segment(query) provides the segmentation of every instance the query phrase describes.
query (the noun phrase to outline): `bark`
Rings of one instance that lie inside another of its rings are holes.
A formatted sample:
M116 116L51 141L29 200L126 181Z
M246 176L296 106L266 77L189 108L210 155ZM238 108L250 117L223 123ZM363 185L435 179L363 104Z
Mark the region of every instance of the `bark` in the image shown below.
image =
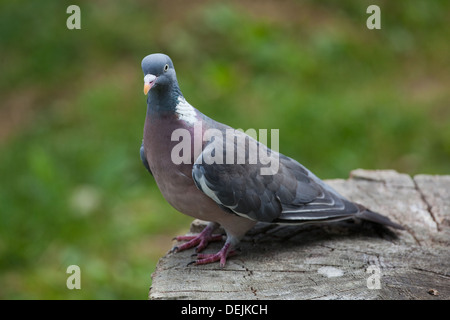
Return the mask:
M368 171L359 169L351 172L349 180L327 180L329 184L350 199L387 216L406 227L404 231L390 229L367 222L350 221L318 225L296 226L283 226L258 223L242 241L239 255L229 258L225 267L220 269L219 263L201 266L187 265L192 259L193 249L177 253L169 253L161 258L152 276L153 280L149 295L150 299L373 299L450 299L450 176L417 175L413 177L390 170ZM205 222L195 220L191 226L191 232L197 233L205 226ZM208 253L217 252L224 243L211 243L204 252Z

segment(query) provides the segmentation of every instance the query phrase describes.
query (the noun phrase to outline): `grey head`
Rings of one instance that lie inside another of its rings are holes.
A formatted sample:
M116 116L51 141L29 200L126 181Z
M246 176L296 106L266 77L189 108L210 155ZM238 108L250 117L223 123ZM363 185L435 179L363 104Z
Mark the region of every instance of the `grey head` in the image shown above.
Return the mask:
M183 95L182 94L179 88L173 63L169 56L161 53L155 53L147 56L143 59L141 64L144 75L144 94L148 95L148 102L149 106L152 105L158 108L169 109L175 105L178 97Z

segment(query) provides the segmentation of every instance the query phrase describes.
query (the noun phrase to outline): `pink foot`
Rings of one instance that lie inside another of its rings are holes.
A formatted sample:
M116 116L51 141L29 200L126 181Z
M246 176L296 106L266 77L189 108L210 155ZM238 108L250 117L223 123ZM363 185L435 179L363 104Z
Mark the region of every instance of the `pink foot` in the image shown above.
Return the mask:
M192 261L189 265L191 264L200 265L212 263L218 261L220 261L220 266L223 267L225 266L227 257L230 257L236 254L236 250L230 250L230 243L226 243L220 251L215 254L197 254L197 259L196 261Z
M175 252L181 251L197 246L195 250L196 252L200 252L207 246L209 242L215 241L219 241L223 240L223 236L219 234L212 234L215 228L209 225L202 230L202 232L195 236L179 236L175 237L175 240L180 241L189 241L179 246L176 246L170 251Z

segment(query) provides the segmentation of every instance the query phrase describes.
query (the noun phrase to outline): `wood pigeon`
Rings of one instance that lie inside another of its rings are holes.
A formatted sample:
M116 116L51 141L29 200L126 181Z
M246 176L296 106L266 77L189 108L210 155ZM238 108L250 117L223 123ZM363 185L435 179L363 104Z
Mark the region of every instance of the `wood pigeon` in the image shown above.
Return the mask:
M223 227L227 236L223 248L215 254L197 254L197 260L193 262L198 265L219 261L221 266L225 265L227 257L234 254L241 239L258 221L279 224L295 224L318 223L357 218L400 229L404 228L387 218L345 198L298 162L269 148L248 135L216 121L203 114L186 101L179 87L173 63L167 55L157 53L146 56L142 62L144 77L144 92L147 96L147 109L140 155L142 161L147 170L152 174L164 198L177 210L192 217L210 222L202 232L195 236L185 236L175 237L180 241L188 241L173 249L178 252L196 246L196 252L200 252L212 241L222 240L222 236L212 233L219 225ZM277 165L271 172L266 159L277 161Z

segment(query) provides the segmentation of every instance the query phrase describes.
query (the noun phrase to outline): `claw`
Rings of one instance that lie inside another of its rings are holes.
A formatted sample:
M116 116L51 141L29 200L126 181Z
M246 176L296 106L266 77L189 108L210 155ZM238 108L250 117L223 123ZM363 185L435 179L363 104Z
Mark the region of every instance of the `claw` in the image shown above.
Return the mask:
M178 246L174 246L169 252L170 253L174 253L178 252L179 249Z
M190 262L185 266L189 266L196 263L196 261L194 260Z

